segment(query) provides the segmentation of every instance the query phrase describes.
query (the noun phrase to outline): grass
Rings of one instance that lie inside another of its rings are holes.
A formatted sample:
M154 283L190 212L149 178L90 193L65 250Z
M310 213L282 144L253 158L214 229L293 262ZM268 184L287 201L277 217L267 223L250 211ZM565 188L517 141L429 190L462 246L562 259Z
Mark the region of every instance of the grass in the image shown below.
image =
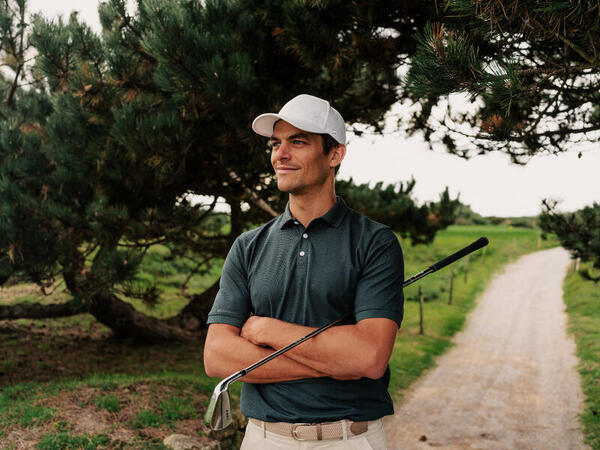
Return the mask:
M564 299L567 307L569 330L576 340L577 354L580 362L578 367L581 378L585 402L584 410L580 417L581 423L583 424L586 443L593 449L600 449L600 284L583 278L572 268L565 279L563 286L564 292ZM581 269L585 270L586 266L582 265Z
M120 409L120 399L114 395L110 394L105 396L97 397L94 401L97 407L104 409L110 412L117 413Z
M436 357L444 353L452 344L451 339L464 325L467 315L474 307L477 296L482 293L494 274L507 263L526 253L558 245L555 239L541 240L536 229L486 225L482 226L452 226L438 233L432 244L412 246L406 242L402 242L405 259L405 274L407 279L437 261L467 245L481 236L487 236L490 242L488 246L417 282L405 289L405 317L397 339L390 363L392 374L390 390L397 402L401 401L407 388L429 368L434 366ZM418 287L422 287L424 298L424 334L420 335L418 296ZM450 279L454 272L452 304L448 306Z
M140 300L124 297L123 299L131 303L137 309L147 314L161 318L173 316L187 304L189 300L181 291L180 287L185 282L188 272L194 267L194 263L186 260L168 257L169 250L165 246L155 245L147 254L140 266L140 271L136 277L136 284L140 287L149 287L155 285L161 291L161 299L157 305L148 305ZM188 292L201 292L210 287L216 278L220 276L223 263L223 259L214 259L206 270L191 277L187 287Z
M33 363L44 366L38 381L3 387L0 397L0 448L11 448L11 432L26 436L39 448L90 448L161 449L163 437L178 432L203 439L209 433L201 422L211 391L219 380L206 377L202 364L202 349L197 346L180 344L145 347L110 341L90 314L61 319L12 321L34 339L25 342L22 335L7 335L1 345L3 350L13 352L5 360L6 380L23 380L15 375L27 373L26 357L36 351ZM454 226L439 233L433 244L414 246L402 241L405 258L405 273L407 278L485 234L492 242L486 249L456 263L406 289L405 318L390 365L392 372L391 391L399 402L405 389L427 369L435 364L435 358L450 348L452 335L463 326L467 314L474 306L476 297L502 265L522 254L539 249L537 230L496 226ZM177 312L187 301L178 288L186 263L178 261L164 262L161 248L155 248L144 262L140 282L157 284L166 299L153 308L132 300L135 307L156 317L167 317ZM211 285L219 273L222 261L216 261L210 271L192 278L188 292L198 292ZM425 335L418 334L417 284L425 291ZM240 434L227 437L221 441L222 448L238 448ZM239 411L240 382L230 387L233 407ZM451 270L455 272L453 304L447 305L449 275ZM36 294L28 287L14 286L30 302ZM93 417L97 423L85 425L81 417ZM73 341L76 337L95 335L90 341ZM541 241L541 247L554 246L556 241ZM66 370L55 371L58 359ZM90 351L81 352L82 345L90 345ZM90 366L89 371L80 371L78 366ZM42 297L44 302L54 301L51 297ZM62 336L55 343L51 337ZM20 357L15 350L24 352Z
M36 449L102 449L106 448L133 449L165 449L161 439L171 434L180 433L201 439L209 434L209 430L204 427L202 419L209 396L218 380L209 379L202 373L165 372L130 375L131 374L98 374L83 380L65 379L47 383L29 383L12 386L3 390L0 396L0 448L9 448L7 444L13 444L10 433L16 431L20 436L26 430L36 436ZM239 448L241 434L234 432L221 440L221 449ZM239 384L230 390L235 405L239 405ZM97 424L82 422L80 416L95 418L103 428L98 432ZM110 413L107 417L102 411Z
M52 434L47 434L43 436L41 441L36 445L36 449L43 450L58 450L69 449L78 450L82 449L89 450L94 450L99 447L104 448L111 443L111 439L106 434L99 434L95 436L74 435L64 432Z

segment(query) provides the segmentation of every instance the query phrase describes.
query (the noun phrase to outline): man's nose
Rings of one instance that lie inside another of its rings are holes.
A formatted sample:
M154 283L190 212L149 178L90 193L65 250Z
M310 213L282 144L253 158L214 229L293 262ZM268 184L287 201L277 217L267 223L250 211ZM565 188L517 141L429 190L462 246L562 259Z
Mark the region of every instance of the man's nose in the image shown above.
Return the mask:
M276 152L276 156L278 160L287 160L290 158L289 147L287 143L285 142L280 142Z

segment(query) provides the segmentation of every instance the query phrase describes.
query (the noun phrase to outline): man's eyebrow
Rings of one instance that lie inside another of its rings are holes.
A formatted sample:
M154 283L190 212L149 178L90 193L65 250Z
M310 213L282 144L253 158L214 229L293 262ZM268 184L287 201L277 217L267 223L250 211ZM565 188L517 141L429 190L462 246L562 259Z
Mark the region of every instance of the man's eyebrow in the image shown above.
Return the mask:
M308 140L310 139L310 136L306 133L301 132L292 135L287 138L288 140L292 140L300 138Z
M309 134L303 132L299 132L289 136L285 139L290 140L292 140L301 138L304 139L309 140L310 138ZM282 140L280 138L273 135L269 138L269 141L278 141Z

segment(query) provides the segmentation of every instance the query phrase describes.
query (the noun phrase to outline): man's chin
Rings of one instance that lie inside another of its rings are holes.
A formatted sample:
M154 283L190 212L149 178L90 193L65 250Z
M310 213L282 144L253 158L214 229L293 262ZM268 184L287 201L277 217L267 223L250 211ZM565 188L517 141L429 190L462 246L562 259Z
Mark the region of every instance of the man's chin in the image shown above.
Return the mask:
M279 181L278 180L278 184L277 184L279 191L286 193L293 193L291 192L295 189L294 188L292 184Z
M304 191L301 187L294 185L290 183L278 183L278 188L280 192L286 193L294 195L298 195L302 193Z

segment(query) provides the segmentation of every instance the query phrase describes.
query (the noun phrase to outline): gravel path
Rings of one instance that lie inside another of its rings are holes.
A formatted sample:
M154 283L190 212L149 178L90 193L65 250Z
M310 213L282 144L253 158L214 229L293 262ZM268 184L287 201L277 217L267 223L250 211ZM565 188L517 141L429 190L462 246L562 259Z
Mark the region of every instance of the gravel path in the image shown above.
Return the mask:
M523 256L495 278L479 300L476 310L471 314L464 330L456 336L454 347L439 359L437 367L426 374L407 395L401 407L397 407L395 416L386 418L385 423L389 449L422 449L432 447L451 449L586 449L577 419L582 407L582 396L578 374L576 370L575 343L566 333L566 316L562 299L562 283L569 261L568 253L560 247Z

